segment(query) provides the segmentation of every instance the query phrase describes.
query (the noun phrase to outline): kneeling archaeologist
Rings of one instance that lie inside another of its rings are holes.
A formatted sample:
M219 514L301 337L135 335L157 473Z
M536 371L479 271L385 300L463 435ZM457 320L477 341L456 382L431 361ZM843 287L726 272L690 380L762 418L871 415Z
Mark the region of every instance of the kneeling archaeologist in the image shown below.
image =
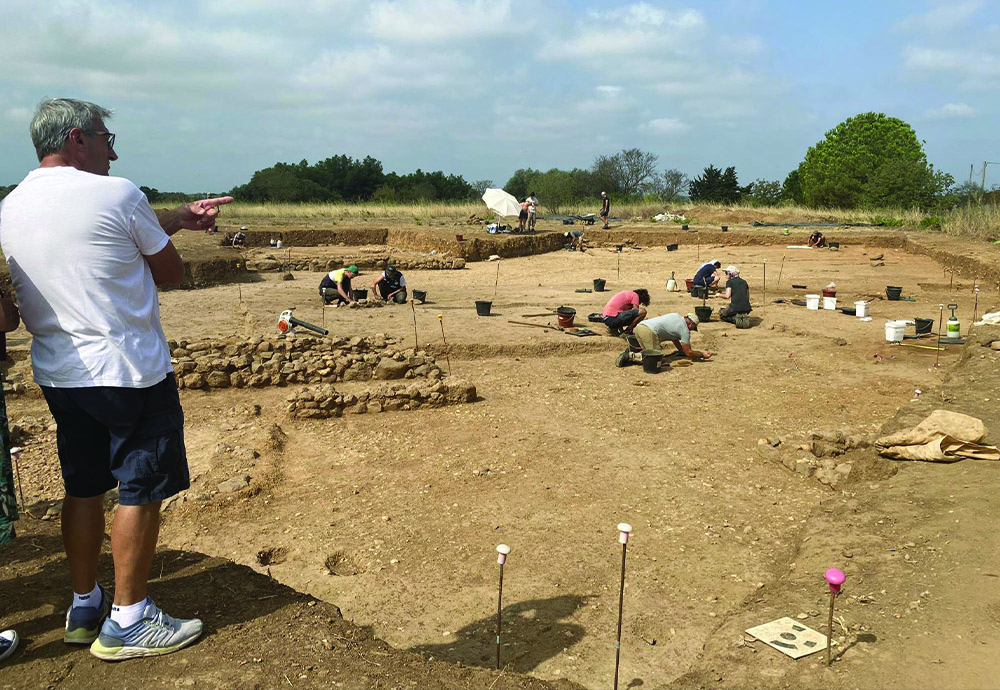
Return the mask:
M690 331L698 331L699 319L693 312L683 316L678 313L670 313L641 321L635 328L634 333L624 336L630 347L619 355L616 361L616 366L623 367L632 361L631 352L639 352L648 355L661 353L661 342L670 341L678 352L690 359L708 360L712 357L711 352L692 350Z
M749 314L752 310L749 294L749 285L740 275L738 267L731 265L724 270L728 278L725 289L719 296L731 300L729 305L720 310L719 315L721 320L735 324L741 328L750 328Z
M388 266L379 276L372 285L372 291L379 298L387 302L391 300L397 303L402 304L406 302L407 298L406 280L398 269L393 266Z

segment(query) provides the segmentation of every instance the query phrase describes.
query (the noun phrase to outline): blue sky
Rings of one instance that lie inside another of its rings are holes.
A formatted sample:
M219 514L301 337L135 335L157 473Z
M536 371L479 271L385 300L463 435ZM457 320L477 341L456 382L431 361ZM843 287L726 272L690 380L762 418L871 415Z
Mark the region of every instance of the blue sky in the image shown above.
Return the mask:
M876 110L907 121L916 131L932 164L964 181L988 159L987 186L1000 185L1000 8L999 0L843 0L824 2L757 0L662 2L475 0L211 0L159 2L144 0L1 0L0 21L0 184L14 184L37 164L26 130L36 103L46 96L73 96L115 109L109 128L119 136L112 173L164 191L225 190L248 181L255 170L280 162L316 161L334 155L375 156L387 171L439 170L503 184L517 168L588 168L596 156L635 147L658 154L661 169L676 168L694 177L707 165L735 166L741 182L784 178L828 129L854 114Z

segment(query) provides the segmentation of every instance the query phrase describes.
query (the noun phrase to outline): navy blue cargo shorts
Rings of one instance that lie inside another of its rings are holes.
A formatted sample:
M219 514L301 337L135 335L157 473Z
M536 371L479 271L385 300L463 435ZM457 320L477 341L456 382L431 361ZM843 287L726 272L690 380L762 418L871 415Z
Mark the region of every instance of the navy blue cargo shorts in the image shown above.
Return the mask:
M171 372L163 381L146 388L130 388L101 386L78 388L40 387L57 424L57 446L67 495L79 498L96 497L117 486L120 505L143 505L163 500L190 487L190 481L183 435L184 420L175 378Z

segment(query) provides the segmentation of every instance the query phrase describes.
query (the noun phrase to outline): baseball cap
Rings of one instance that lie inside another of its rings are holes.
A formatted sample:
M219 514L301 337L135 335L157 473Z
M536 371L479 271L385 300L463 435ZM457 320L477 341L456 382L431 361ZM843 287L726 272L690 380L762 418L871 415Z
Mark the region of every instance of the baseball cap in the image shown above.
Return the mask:
M350 272L355 275L359 275L359 270L357 266L352 264L346 269Z
M731 274L739 274L739 270L737 266L733 265L729 265L725 270L726 273Z
M698 330L698 326L700 322L698 316L693 313L688 313L685 318L689 319L692 323L692 327L694 330Z

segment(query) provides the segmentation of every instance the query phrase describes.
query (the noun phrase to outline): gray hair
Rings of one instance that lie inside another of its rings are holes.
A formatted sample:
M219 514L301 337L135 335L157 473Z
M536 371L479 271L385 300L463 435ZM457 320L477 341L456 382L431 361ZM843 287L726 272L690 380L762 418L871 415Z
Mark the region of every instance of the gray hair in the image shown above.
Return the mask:
M30 126L31 136L39 162L47 155L61 151L70 129L77 128L89 133L94 131L94 122L99 119L103 119L112 117L112 111L92 103L78 100L63 98L48 98L39 103Z

